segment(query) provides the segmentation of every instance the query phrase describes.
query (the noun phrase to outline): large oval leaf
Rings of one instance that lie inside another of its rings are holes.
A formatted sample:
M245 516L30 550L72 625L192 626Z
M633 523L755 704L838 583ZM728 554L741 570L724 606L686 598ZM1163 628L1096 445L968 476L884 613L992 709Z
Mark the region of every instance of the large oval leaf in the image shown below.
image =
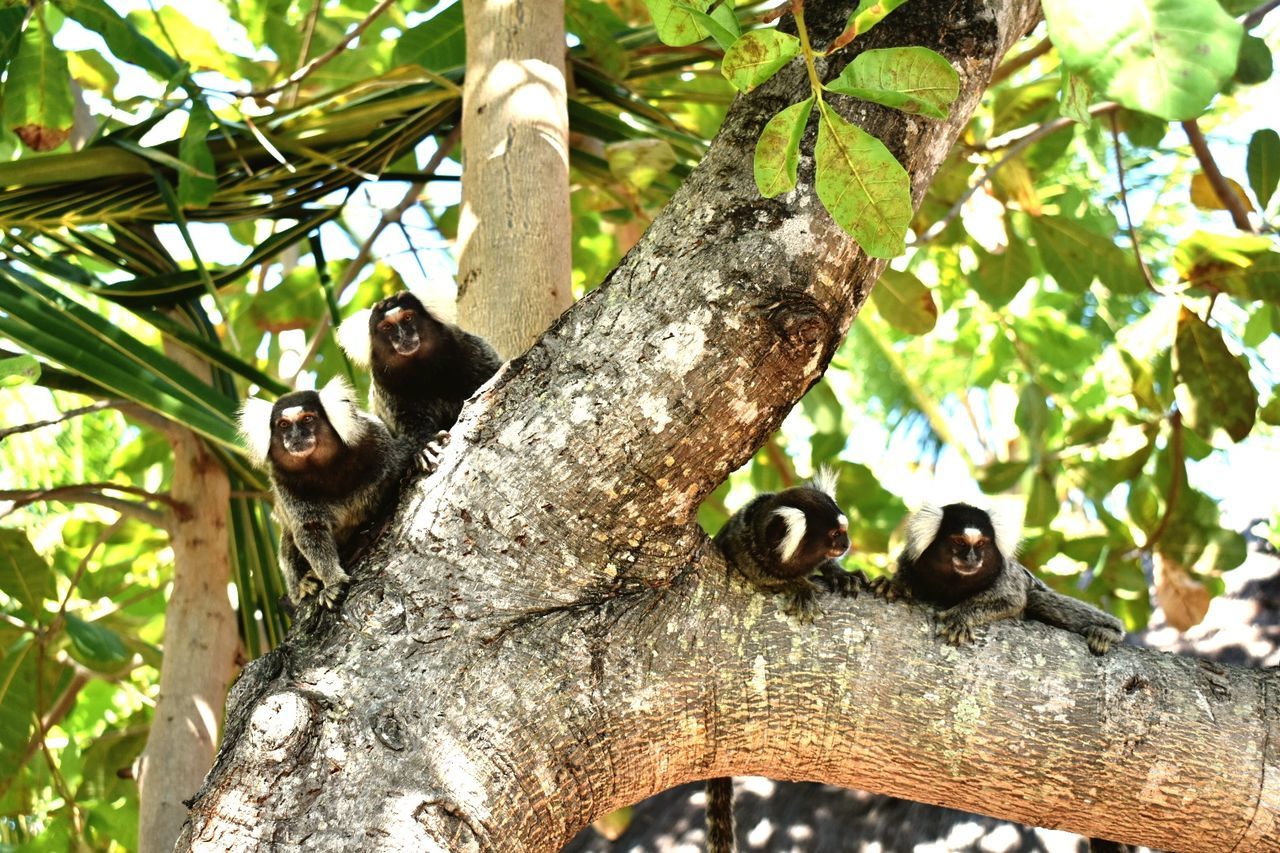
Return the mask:
M1251 381L1246 367L1227 347L1219 330L1210 326L1185 307L1180 311L1175 342L1176 369L1181 380L1179 402L1188 426L1207 439L1217 427L1222 427L1236 443L1248 435L1253 426L1258 406L1258 394Z
M907 112L942 119L946 118L958 94L959 76L949 62L935 51L922 47L900 47L865 51L857 56L836 79L824 87L835 93L853 96Z
M1267 128L1255 132L1251 138L1248 148L1246 170L1250 185L1262 208L1267 207L1280 179L1280 135L1273 129Z
M815 98L811 96L803 101L790 106L777 113L766 125L756 145L754 163L754 174L757 186L764 197L771 198L795 188L797 177L799 144L803 135Z
M0 529L0 591L21 606L27 616L34 622L43 613L44 603L56 595L54 578L49 566L34 549L25 532L15 529Z
M65 54L54 45L50 34L43 25L41 15L33 15L23 35L17 51L10 61L3 102L5 127L18 136L31 151L44 152L57 148L69 137L73 122L73 103L70 72Z
M1203 0L1046 0L1042 3L1050 37L1068 68L1084 77L1099 93L1122 104L1169 120L1185 120L1197 117L1235 73L1243 28L1216 3Z
M726 52L722 64L722 74L739 91L748 92L768 79L798 54L801 44L797 38L774 29L752 30L738 38Z
M816 171L815 189L824 206L841 228L854 237L869 257L894 258L905 250L904 236L912 214L909 177L900 164L879 140L842 118L831 108L819 100L820 116L818 137L815 149Z
M644 0L659 36L664 43L673 46L684 46L694 44L708 37L709 33L694 12L706 12L713 0Z
M89 668L101 672L110 672L118 669L128 661L129 653L123 642L115 632L98 622L88 622L69 613L64 616L68 636L71 641L71 656Z

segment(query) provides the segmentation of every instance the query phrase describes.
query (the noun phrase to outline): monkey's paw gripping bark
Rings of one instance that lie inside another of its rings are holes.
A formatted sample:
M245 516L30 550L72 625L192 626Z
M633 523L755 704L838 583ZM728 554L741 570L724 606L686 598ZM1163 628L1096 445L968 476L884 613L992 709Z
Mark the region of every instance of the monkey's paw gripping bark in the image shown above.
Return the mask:
M432 474L438 469L440 458L451 437L448 431L439 431L418 453L417 461L419 470L425 474Z
M883 575L869 582L869 587L875 596L886 601L892 602L907 597L904 589L895 583L892 577Z
M817 602L814 588L810 584L795 590L783 593L784 601L784 612L794 617L802 624L811 624L821 613L821 609Z
M299 602L304 599L318 592L322 589L322 584L315 575L309 574L300 580L297 590L298 592Z
M845 571L837 566L821 576L822 583L832 592L847 597L856 597L862 589L868 587L869 583L865 575L859 570Z
M944 611L937 616L935 636L943 637L951 645L958 646L972 644L975 638L973 628L963 615L953 613L949 611Z
M1122 638L1122 634L1109 626L1093 625L1085 628L1083 633L1089 648L1094 654L1101 655L1106 653L1114 643L1118 643Z

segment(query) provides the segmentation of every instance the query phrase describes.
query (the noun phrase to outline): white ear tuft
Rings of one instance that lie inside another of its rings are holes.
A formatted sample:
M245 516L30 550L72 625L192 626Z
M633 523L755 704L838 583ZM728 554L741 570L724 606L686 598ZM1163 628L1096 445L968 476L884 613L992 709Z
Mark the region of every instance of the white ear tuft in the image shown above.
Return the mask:
M921 507L908 518L906 528L906 540L905 554L908 560L913 561L919 558L937 536L943 517L942 507L928 503Z
M778 553L782 560L786 561L794 554L806 532L806 518L803 510L797 508L783 506L774 510L774 515L782 519L786 527L786 533L777 546Z
M438 284L416 285L408 289L422 304L427 311L438 320L451 325L457 325L457 318L456 297L452 290Z
M1012 513L1007 510L987 509L990 518L995 538L995 544L1001 556L1007 560L1014 559L1021 545L1021 526Z
M350 316L340 324L335 335L340 346L347 354L354 364L361 368L367 369L371 360L371 346L369 326L370 309L363 309Z
M238 423L239 431L252 462L259 467L265 466L270 448L271 436L271 416L273 404L265 400L250 397L245 400L238 415Z
M838 483L838 473L830 466L824 465L819 467L811 480L812 487L826 494L834 500L836 500L836 494Z
M355 443L363 436L366 426L354 398L354 391L343 376L335 376L318 393L327 418L343 442L348 445Z

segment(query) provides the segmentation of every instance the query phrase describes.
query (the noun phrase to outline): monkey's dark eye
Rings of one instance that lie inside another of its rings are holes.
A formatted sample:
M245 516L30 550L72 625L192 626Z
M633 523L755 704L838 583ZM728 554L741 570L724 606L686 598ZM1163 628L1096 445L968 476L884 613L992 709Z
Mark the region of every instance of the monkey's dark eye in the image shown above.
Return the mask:
M281 419L277 425L279 429L283 430L288 428L290 422L285 419Z
M384 321L380 322L378 327L380 331L386 333L390 333L394 328L394 324L388 321Z
M315 415L308 413L302 417L300 422L304 425L309 426L313 424L316 419Z
M415 313L413 310L405 309L402 313L403 320L408 321L412 321L415 317Z

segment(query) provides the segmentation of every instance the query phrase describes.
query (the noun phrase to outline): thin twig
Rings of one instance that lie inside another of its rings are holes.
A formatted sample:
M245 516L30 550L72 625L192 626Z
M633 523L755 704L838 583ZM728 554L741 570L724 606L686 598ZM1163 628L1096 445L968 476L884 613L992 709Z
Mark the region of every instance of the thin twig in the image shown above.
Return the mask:
M1233 222L1238 229L1250 233L1254 233L1254 227L1250 224L1243 202L1220 171L1209 149L1207 142L1195 119L1181 122L1205 176L1219 201L1231 215Z
M1256 7L1245 15L1241 20L1243 27L1247 30L1251 29L1259 24L1268 13L1280 6L1280 0L1269 0Z
M56 425L83 415L120 405L121 401L111 400L102 400L89 405L64 412L57 418L18 425L0 430L0 442L11 435L34 431L49 426Z
M790 462L777 443L776 436L770 436L763 447L770 462L778 472L781 481L784 488L790 488L795 485L796 477Z
M383 212L379 222L358 249L356 257L349 263L334 290L335 303L353 282L363 268L370 260L374 243L386 228L399 221L404 214L419 198L425 186L423 182L414 182L397 205ZM331 326L330 318L327 313L320 318L307 350L288 384L294 386L298 377L313 361ZM456 142L461 128L460 124L452 129L440 142L423 171L427 173L433 173L448 155Z
M1036 59L1048 53L1053 47L1052 43L1048 38L1044 38L1035 45L1001 64L993 74L989 86L992 86L1008 78L1029 65Z
M55 500L67 502L83 502L101 505L146 522L160 529L171 531L172 520L189 512L186 507L168 495L152 493L139 488L111 483L85 483L32 490L0 490L0 500L13 501L13 506L0 517L34 502ZM159 511L139 503L105 495L104 491L116 491L140 496L145 500L167 505L171 511Z
M1126 219L1128 233L1140 271L1148 287L1154 292L1159 293L1150 270L1143 257L1128 201L1126 187L1122 153L1116 116L1114 112L1110 116L1111 129L1116 160L1119 190L1121 203Z
M919 237L906 245L913 247L923 245L937 238L960 213L965 203L983 186L990 180L998 170L1032 144L1075 123L1074 119L1061 117L1052 121L1042 124L1026 134L1008 142L1000 142L998 147L1004 150L1003 156L987 168L982 174L955 202L945 215L937 221ZM1088 108L1091 115L1098 115L1116 110L1120 105L1113 102L1104 102Z
M345 35L330 49L301 67L287 78L267 88L246 93L243 97L256 98L263 98L279 92L292 85L299 83L320 67L330 61L343 51L349 44L359 36L388 8L393 4L394 0L380 0L364 19Z

